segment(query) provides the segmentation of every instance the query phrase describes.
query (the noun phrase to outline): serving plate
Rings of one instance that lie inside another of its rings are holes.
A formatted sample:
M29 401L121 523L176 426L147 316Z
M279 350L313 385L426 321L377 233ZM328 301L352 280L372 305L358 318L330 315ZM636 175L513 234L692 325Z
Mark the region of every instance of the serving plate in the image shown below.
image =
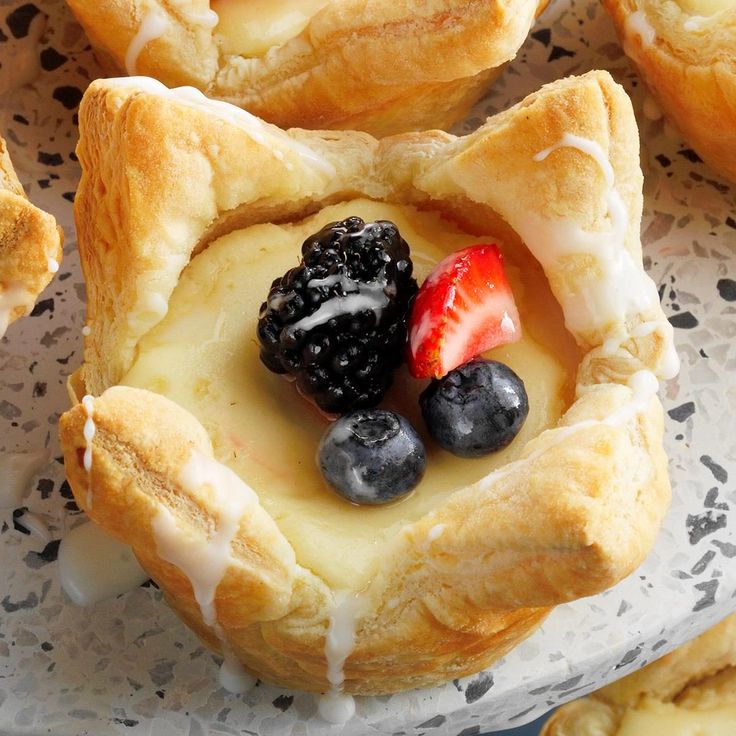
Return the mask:
M0 124L30 197L57 217L67 236L63 266L30 317L13 325L0 345L0 453L50 448L50 459L22 504L30 511L0 510L0 733L68 736L241 734L310 736L315 734L469 736L529 722L557 704L586 693L659 657L736 609L736 433L736 199L734 190L714 175L659 116L658 110L631 70L598 3L559 0L544 13L518 57L456 133L474 129L486 115L505 108L549 80L595 68L607 68L630 92L641 127L645 196L643 231L645 260L674 328L683 370L662 388L674 501L652 554L637 572L605 594L558 607L536 634L486 672L438 688L357 700L357 716L345 726L330 726L319 718L314 697L259 684L243 696L231 695L217 685L217 661L168 609L152 584L90 608L76 608L61 590L58 579L58 539L84 519L75 506L58 458L57 420L68 404L65 379L81 363L84 289L77 258L71 205L79 171L74 155L76 110L83 89L98 73L84 36L60 0L41 5L17 2L0 5Z

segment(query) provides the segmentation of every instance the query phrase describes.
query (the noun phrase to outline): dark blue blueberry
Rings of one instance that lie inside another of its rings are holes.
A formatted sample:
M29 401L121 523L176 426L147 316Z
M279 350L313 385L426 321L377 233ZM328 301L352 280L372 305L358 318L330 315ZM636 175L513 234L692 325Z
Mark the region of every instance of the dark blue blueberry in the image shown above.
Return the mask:
M421 439L409 422L403 417L390 411L374 409L370 410L358 410L345 415L333 423L324 435L319 445L317 461L324 478L337 493L353 503L364 505L376 505L391 502L410 492L419 482L424 474L426 466L426 453Z
M523 382L515 372L502 363L483 359L475 359L450 372L440 380L433 380L420 396L420 407L429 432L435 441L446 450L461 457L480 457L499 450L507 446L519 432L528 414L528 399Z

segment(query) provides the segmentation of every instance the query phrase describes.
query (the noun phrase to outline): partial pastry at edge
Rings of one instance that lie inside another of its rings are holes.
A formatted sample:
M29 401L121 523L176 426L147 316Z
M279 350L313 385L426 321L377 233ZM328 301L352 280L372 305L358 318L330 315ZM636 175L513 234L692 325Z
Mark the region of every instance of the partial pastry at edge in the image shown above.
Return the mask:
M598 691L591 696L565 705L553 714L542 730L542 736L649 736L654 728L660 733L676 736L693 733L723 734L732 733L736 725L736 616L732 615L702 635L646 667Z
M408 524L391 540L383 563L354 604L355 644L345 651L344 690L367 695L435 684L482 669L531 633L554 605L604 590L631 572L648 553L668 503L669 491L656 377L673 373L672 334L652 284L642 271L639 232L642 202L636 126L628 97L603 71L552 83L464 139L433 131L377 141L361 133L284 132L188 92L169 91L146 80L110 80L93 83L80 109L82 179L75 204L91 329L83 368L72 383L78 401L82 392L93 394L62 417L61 434L67 472L77 500L93 519L131 546L176 610L210 647L238 658L254 674L283 685L311 691L328 690L325 636L331 621L347 614L344 601L322 578L299 563L293 547L247 485L213 457L212 441L199 421L167 398L119 384L134 363L140 345L174 306L175 291L192 258L217 246L219 236L258 223L299 221L324 207L356 195L439 213L474 233L494 232L519 249L522 236L543 268L581 353L574 399L558 422L519 449L517 459L475 483L448 493L433 510ZM241 498L232 526L233 550L216 589L214 609L200 607L172 549L161 548L161 519L173 518L182 537L206 548L208 524L227 513L222 500Z
M604 6L611 16L624 49L633 62L666 116L680 131L685 139L711 168L729 180L736 182L736 50L736 6L726 0L604 0Z
M51 215L37 208L28 200L18 179L9 156L5 141L0 136L0 338L4 335L10 323L30 312L38 296L49 283L58 269L62 254L63 233Z
M299 8L261 3L238 6L255 17L232 16L234 4L199 1L162 3L157 0L102 1L70 0L69 4L88 35L108 73L146 74L170 86L193 85L211 97L234 103L282 127L330 128L364 130L378 136L436 127L446 128L462 118L516 53L526 37L536 15L547 3L534 0L362 0L300 1ZM268 49L251 47L255 42L242 34L250 26L256 39L269 38L270 29L279 29ZM299 20L285 36L278 14ZM261 21L263 13L274 15Z

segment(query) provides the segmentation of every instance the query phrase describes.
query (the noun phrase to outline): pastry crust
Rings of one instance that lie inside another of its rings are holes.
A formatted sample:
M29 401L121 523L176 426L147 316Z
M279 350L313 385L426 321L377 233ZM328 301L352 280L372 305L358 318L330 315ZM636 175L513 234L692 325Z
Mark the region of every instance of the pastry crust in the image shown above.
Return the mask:
M9 156L5 140L0 137L0 339L4 334L8 325L20 317L30 312L36 299L53 277L53 261L58 265L62 255L63 233L51 215L37 208L28 200L18 179Z
M283 127L326 128L364 130L378 136L435 127L446 128L464 116L523 43L537 13L547 5L545 0L332 0L316 13L298 36L256 58L224 54L218 43L215 31L191 20L210 8L203 0L173 3L156 0L69 0L69 5L85 29L108 74L124 72L126 55L147 14L157 9L166 24L161 36L148 42L138 58L135 72L159 79L169 86L192 85L214 98L226 100Z
M606 241L614 227L611 200L616 191L627 216L614 251L642 277L639 229L642 202L636 126L628 97L606 72L555 82L462 139L438 131L377 140L363 133L281 131L225 106L134 79L93 82L80 108L82 178L75 203L80 252L87 283L92 334L86 339L85 364L72 386L99 397L68 411L59 423L67 473L78 502L94 520L130 545L181 616L214 650L222 647L196 605L187 577L159 556L151 518L163 505L191 534L205 539L217 511L208 495L183 485L179 471L191 453L214 472L211 444L197 420L167 399L139 389L115 387L134 360L137 342L164 316L169 299L189 258L222 233L258 222L297 220L329 203L355 195L442 211L472 232L499 232L522 247L516 232L537 233L532 252L541 261L572 333L586 353L578 372L577 398L557 426L527 443L521 460L446 498L433 512L402 529L385 555L386 563L363 595L356 644L345 665L346 691L369 695L434 684L483 669L534 630L553 605L602 591L632 571L649 552L671 493L662 446L662 414L652 373L666 366L672 332L655 297L602 312L580 305L579 293L608 290ZM326 690L324 643L336 593L296 562L288 543L258 503L242 520L232 548L233 559L217 589L216 608L228 647L258 676L292 688ZM566 133L583 137L606 153L604 162L573 146L536 156L563 140ZM592 249L551 253L560 228ZM96 427L89 475L84 467L85 426L91 408ZM642 375L650 377L648 392L637 384Z
M604 6L611 16L625 52L632 60L666 116L680 131L685 139L708 165L727 179L736 182L736 9L734 5L710 16L690 15L674 0L604 0Z
M543 728L541 736L615 736L628 709L633 709L647 699L663 703L673 703L687 710L707 710L736 703L736 616L732 615L699 637L644 668L594 693L591 697L570 703L557 710Z

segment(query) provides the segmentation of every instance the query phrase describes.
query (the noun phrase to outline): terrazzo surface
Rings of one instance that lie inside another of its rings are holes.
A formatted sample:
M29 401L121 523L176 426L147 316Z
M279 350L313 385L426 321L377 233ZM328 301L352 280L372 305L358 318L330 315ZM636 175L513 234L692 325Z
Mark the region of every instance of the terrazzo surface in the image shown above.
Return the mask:
M53 541L46 543L23 528L20 509L0 511L0 599L0 734L171 736L184 734L319 735L470 736L531 721L552 706L584 694L638 668L704 630L736 608L736 432L736 215L733 190L717 178L658 116L618 46L605 14L597 3L558 2L545 12L517 59L463 127L473 129L487 114L503 109L546 81L596 68L607 68L631 93L642 131L642 165L646 176L643 231L646 265L660 288L662 303L674 327L682 365L680 376L663 386L667 446L674 489L673 504L652 554L636 573L604 594L557 608L538 632L490 670L440 688L358 700L356 718L344 726L329 726L318 718L313 697L259 684L245 696L231 696L217 686L217 662L170 612L152 584L89 609L76 608L62 593L57 577L58 539L81 519L58 461L57 420L67 405L65 379L81 362L84 289L76 255L71 206L78 169L74 155L76 110L83 89L96 71L82 32L58 0L40 6L16 3L0 5L0 125L30 197L58 217L66 232L65 258L60 271L29 317L13 325L0 345L0 452L50 448L52 457L23 503L47 525Z

